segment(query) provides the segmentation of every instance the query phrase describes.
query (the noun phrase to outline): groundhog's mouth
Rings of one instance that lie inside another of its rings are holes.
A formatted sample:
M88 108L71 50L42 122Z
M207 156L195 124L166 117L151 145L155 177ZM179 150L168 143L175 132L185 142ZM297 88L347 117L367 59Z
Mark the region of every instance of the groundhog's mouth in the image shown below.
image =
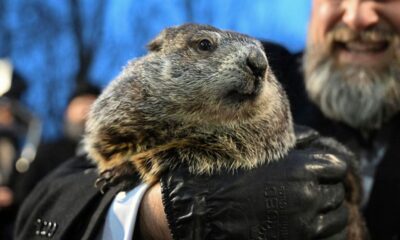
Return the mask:
M230 102L238 103L239 102L250 101L254 101L260 93L261 91L262 86L261 82L262 80L260 76L259 78L255 78L253 84L251 84L251 86L246 85L248 86L243 87L243 86L233 89L227 92L226 97Z

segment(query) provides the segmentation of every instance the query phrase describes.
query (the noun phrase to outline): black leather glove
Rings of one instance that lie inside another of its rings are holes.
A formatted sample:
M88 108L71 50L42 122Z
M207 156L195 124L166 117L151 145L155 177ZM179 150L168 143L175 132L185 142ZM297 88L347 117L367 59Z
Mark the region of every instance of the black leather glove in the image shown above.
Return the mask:
M249 171L224 172L214 176L193 176L184 168L175 169L163 175L161 182L164 207L172 234L174 239L293 239L346 239L348 211L344 203L345 193L343 182L347 171L347 152L334 142L321 140L313 130L297 129L297 147L286 157L280 160Z

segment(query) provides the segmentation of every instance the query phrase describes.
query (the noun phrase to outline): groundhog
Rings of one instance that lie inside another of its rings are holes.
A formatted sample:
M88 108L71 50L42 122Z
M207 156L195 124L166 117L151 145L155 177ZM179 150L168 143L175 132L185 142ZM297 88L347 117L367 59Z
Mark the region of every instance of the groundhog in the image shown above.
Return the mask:
M186 24L181 26L168 28L163 31L148 45L149 53L127 64L120 75L110 84L94 103L88 117L84 142L88 155L97 163L100 176L97 183L101 189L108 185L126 181L128 185L133 174L138 174L144 182L151 184L158 180L165 169L172 169L178 165L185 166L194 174L213 174L221 170L250 169L269 162L279 160L296 144L291 114L287 97L268 65L268 60L260 42L248 36L234 32L220 30L211 26L191 24ZM347 197L350 211L349 239L361 239L362 222L353 192L354 179L348 179L350 192Z
M97 162L99 171L108 182L112 182L132 171L139 173L143 181L150 183L158 180L162 172L179 164L185 164L193 174L211 174L223 169L234 170L239 168L250 169L270 161L281 159L295 143L295 139L288 99L269 68L267 58L260 42L248 36L233 32L220 30L206 25L187 24L182 26L167 28L148 44L149 54L128 63L119 76L111 82L94 104L88 117L85 139L85 146L89 156Z

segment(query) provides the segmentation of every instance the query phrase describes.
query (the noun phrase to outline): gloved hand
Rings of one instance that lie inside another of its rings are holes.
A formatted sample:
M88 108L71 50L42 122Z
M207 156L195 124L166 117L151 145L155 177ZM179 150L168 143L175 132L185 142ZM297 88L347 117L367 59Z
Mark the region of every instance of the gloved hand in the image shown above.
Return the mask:
M318 134L311 130L303 129L297 129L297 147L285 158L252 170L243 170L232 172L223 172L219 174L210 176L205 175L197 176L190 175L185 167L179 168L162 175L161 183L164 207L172 234L174 239L320 239L346 239L348 211L344 203L345 191L343 183L348 166L347 161L351 157L348 153L333 141L320 141Z

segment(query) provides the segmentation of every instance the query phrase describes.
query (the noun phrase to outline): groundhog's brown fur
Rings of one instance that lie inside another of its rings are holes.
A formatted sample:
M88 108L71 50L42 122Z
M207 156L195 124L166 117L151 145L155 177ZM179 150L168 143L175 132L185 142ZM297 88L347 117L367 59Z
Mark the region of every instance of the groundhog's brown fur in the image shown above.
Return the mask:
M147 55L129 63L118 77L109 85L95 103L89 115L86 131L85 142L88 153L97 163L100 171L114 179L135 169L145 182L157 181L162 171L181 163L186 164L193 173L212 173L222 169L253 168L263 163L281 158L294 145L295 139L287 97L269 69L266 56L259 41L241 34L220 30L210 26L190 24L166 29L148 45L150 51Z
M268 66L267 58L259 41L241 34L217 29L211 26L188 24L166 29L148 45L150 51L147 55L129 63L122 72L106 89L97 100L91 110L86 127L85 146L89 155L98 165L102 183L117 183L138 172L143 181L150 183L157 181L164 170L182 164L187 166L193 174L210 174L223 169L234 170L240 168L250 169L270 161L278 160L294 146L295 140L291 115L287 98ZM350 194L348 197L352 220L349 224L349 236L357 236L360 231L359 211Z

